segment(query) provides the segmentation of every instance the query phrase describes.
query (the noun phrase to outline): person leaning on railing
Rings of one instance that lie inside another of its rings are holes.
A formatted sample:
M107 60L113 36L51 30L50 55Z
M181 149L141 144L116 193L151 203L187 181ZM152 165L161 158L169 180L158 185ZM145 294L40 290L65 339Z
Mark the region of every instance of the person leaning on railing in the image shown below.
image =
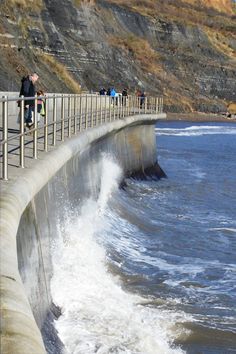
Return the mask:
M30 97L34 97L36 92L35 85L35 84L39 77L37 73L35 72L32 74L22 78L21 83L21 87L19 96ZM35 106L34 99L33 99L29 100L25 100L25 106L24 119L27 127L30 128L33 124L32 117L32 113L34 110L34 104ZM18 101L18 105L20 108L20 101Z

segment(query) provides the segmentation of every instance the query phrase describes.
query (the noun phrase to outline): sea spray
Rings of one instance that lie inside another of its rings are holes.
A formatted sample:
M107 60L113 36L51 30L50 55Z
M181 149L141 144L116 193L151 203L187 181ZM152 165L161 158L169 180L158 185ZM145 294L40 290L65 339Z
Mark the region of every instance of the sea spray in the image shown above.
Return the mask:
M100 193L97 200L90 199L84 202L76 218L74 214L60 230L60 242L54 247L53 254L54 273L51 283L51 289L54 302L62 309L62 315L55 324L57 330L68 354L88 354L96 353L100 354L117 353L135 354L133 353L153 354L182 353L181 349L171 347L171 343L175 338L176 334L174 328L177 321L183 321L182 315L145 306L146 298L123 291L119 278L108 272L106 250L98 240L101 233L112 234L105 212L110 198L115 198L121 176L121 169L110 158L104 157L101 160L102 168Z
M97 202L98 206L100 212L103 212L107 205L108 200L110 197L113 191L117 189L118 186L122 176L122 171L119 165L112 160L111 157L107 156L108 155L103 155L101 162L102 166L101 171L102 169L101 179L100 194Z

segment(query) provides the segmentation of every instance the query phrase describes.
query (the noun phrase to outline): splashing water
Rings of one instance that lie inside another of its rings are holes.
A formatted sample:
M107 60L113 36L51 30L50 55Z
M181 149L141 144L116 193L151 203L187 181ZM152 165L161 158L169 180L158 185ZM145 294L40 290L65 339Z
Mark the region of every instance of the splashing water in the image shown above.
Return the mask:
M172 346L174 340L179 334L175 323L186 321L186 315L179 313L146 306L147 298L123 291L120 279L109 272L107 266L108 261L105 248L99 241L99 236L105 232L109 235L110 226L105 212L110 198L114 198L117 192L119 181L122 175L120 167L109 158L103 157L101 161L102 169L100 194L97 201L90 199L84 202L78 216L69 218L67 224L60 228L60 239L53 251L54 274L51 283L51 289L54 302L62 309L62 315L56 323L56 328L68 354L89 354L96 353L100 354L117 353L136 354L134 353L153 354L184 353L181 349Z

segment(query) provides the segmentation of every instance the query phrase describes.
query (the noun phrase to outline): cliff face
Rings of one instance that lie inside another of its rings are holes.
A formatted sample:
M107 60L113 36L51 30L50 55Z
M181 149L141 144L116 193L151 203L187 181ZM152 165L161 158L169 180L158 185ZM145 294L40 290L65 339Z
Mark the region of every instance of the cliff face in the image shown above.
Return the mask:
M131 91L140 88L152 94L165 94L166 110L183 111L224 111L227 104L236 100L236 24L233 6L231 0L142 0L43 0L35 2L31 0L3 0L1 4L0 31L0 44L1 48L0 63L2 69L0 75L0 90L18 90L21 76L29 71L36 70L40 75L40 86L48 92L78 91L81 85L82 90L99 90L101 86L114 86L119 90L126 86Z

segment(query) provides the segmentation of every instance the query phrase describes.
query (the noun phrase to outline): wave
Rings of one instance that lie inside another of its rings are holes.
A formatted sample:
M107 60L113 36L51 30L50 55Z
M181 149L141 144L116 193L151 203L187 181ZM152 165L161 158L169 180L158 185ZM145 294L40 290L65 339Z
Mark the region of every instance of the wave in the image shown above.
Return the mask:
M236 228L222 227L217 227L213 228L210 228L209 231L223 231L231 233L236 233Z
M68 216L66 224L59 226L60 241L53 247L53 263L54 273L51 283L51 289L53 300L62 310L62 314L55 324L60 337L64 344L68 354L89 354L96 353L100 354L117 353L133 354L137 353L150 354L179 354L184 352L179 348L174 347L174 342L177 337L187 332L176 324L186 321L187 315L164 309L153 308L147 305L147 298L125 291L120 278L109 272L109 256L103 242L104 235L112 237L111 226L109 222L108 203L118 191L119 180L122 174L120 168L110 158L104 157L101 162L102 166L101 188L98 200L90 199L84 202L78 213Z
M231 135L235 135L236 133L236 128L231 126L212 126L201 125L197 126L192 126L184 128L175 129L171 128L156 128L155 130L158 135L179 136L193 136L214 135L221 134Z

